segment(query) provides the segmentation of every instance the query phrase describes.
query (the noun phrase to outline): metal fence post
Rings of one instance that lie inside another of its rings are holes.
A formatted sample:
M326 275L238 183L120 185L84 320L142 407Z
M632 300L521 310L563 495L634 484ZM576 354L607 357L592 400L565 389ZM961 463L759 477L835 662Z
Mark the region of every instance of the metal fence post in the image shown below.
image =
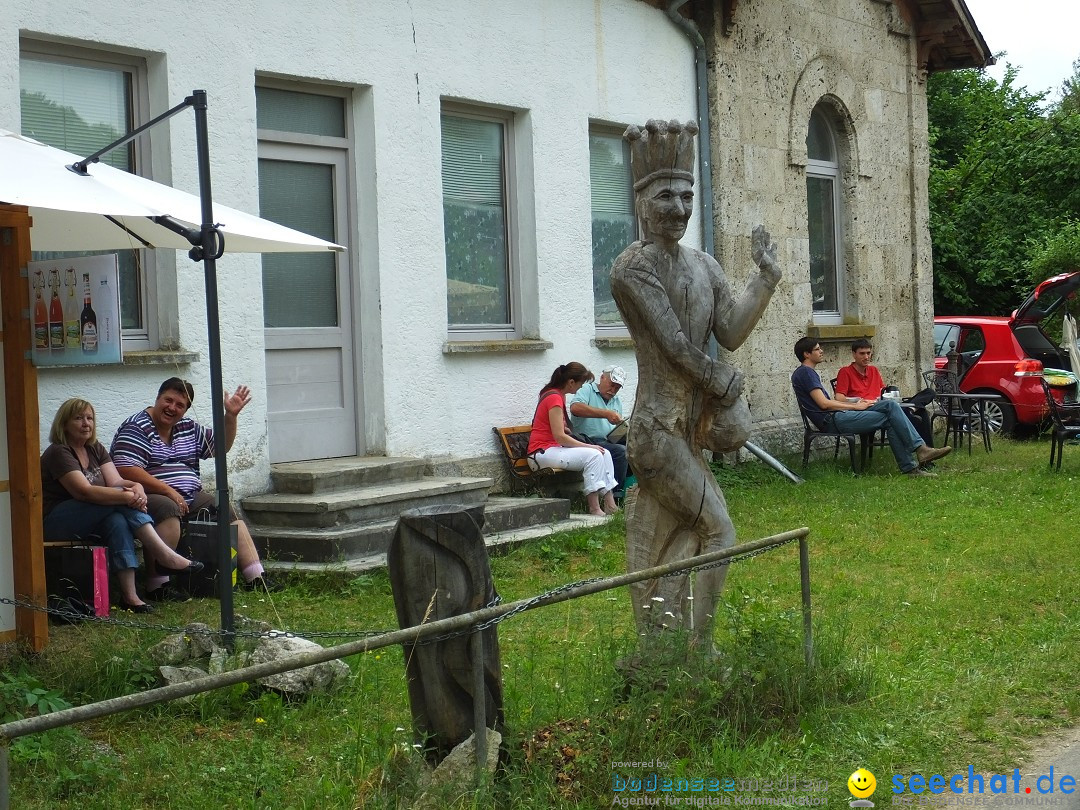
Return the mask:
M476 630L472 633L473 649L472 653L474 718L474 738L477 774L477 791L486 783L486 755L487 745L485 667L483 630Z
M0 747L0 810L9 810L10 804L9 754L9 745L5 741Z
M799 549L803 621L804 637L804 653L806 666L808 670L812 667L813 651L811 611L811 599L808 545L806 535L799 537Z

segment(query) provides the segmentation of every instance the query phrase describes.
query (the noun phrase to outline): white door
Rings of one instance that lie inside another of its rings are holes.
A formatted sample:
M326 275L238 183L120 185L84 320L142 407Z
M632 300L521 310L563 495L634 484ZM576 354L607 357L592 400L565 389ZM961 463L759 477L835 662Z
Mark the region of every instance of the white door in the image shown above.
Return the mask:
M270 460L276 462L350 456L361 452L358 439L356 378L353 353L352 292L348 253L264 254L262 259L269 440ZM308 144L261 143L259 149L260 215L313 235L342 244L348 243L347 151Z

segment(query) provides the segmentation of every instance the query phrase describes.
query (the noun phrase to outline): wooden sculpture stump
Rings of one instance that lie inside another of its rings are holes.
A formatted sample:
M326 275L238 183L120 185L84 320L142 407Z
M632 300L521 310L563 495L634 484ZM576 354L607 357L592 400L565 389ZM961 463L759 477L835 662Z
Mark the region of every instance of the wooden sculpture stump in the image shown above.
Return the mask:
M496 595L482 532L483 508L464 509L456 506L434 506L402 512L388 552L388 568L400 628L408 628L478 610L494 602ZM501 731L504 726L500 660L496 625L485 630L431 643L403 644L409 696L415 732L429 759L436 763L473 733L475 700L483 700L486 725ZM477 647L482 645L484 694L475 694L474 667Z

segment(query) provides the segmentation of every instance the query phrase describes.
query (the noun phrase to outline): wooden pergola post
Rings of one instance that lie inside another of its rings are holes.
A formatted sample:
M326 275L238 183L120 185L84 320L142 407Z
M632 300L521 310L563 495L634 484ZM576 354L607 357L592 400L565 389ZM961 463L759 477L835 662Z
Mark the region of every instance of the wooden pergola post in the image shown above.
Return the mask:
M38 394L36 370L30 360L29 280L25 273L31 256L30 231L31 219L25 207L0 204L0 314L2 318L3 372L8 454L8 481L4 482L10 494L10 530L15 597L43 605L47 602L43 551ZM41 650L48 641L47 617L44 612L16 607L16 637L35 651Z

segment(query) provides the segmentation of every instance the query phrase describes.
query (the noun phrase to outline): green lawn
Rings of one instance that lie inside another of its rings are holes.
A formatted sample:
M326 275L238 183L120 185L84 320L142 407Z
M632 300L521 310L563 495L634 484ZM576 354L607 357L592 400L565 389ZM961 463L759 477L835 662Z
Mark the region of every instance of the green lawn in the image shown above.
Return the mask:
M629 684L615 665L637 647L626 590L607 592L514 616L500 626L509 758L492 796L462 806L535 807L609 807L612 801L613 762L663 762L661 777L815 780L830 807L847 806L846 777L862 765L878 777L877 805L888 804L891 775L1011 770L1032 737L1053 726L1071 723L1080 708L1080 646L1074 643L1080 622L1072 502L1080 471L1080 449L1067 448L1063 471L1048 471L1048 441L996 442L993 454L958 452L938 464L939 478L909 479L898 474L888 451L878 450L870 474L852 478L843 461L817 460L797 487L756 463L719 471L741 541L809 525L816 661L809 673L803 666L797 544L733 565L716 624L720 660L705 662L674 650ZM292 704L258 688L234 687L184 703L134 712L18 741L11 748L12 808L339 808L404 806L418 791L401 651L394 647L351 658L354 685L340 694ZM53 643L39 656L7 662L0 697L9 720L33 701L38 706L81 704L147 687L154 674L144 650L162 636L156 631L90 626L53 629ZM237 612L295 630L366 630L396 627L387 577L378 573L352 580L330 576L300 581L271 598L237 594ZM567 582L622 571L623 526L618 520L601 529L550 538L492 560L495 582L505 602L531 595ZM198 619L216 624L217 602L202 600L158 610L153 619L172 626Z

